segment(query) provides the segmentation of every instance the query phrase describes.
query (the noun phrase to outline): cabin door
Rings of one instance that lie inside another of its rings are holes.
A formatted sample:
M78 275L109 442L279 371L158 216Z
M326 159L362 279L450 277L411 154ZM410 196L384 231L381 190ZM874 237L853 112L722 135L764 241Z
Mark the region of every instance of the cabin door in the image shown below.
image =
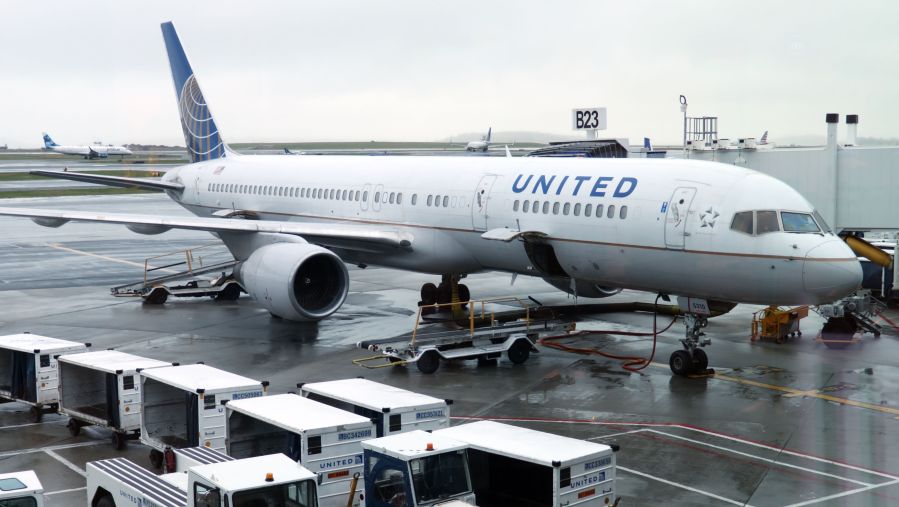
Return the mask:
M475 231L487 231L488 208L489 196L492 187L497 179L497 175L484 175L479 182L474 195L471 208L472 218L472 225Z
M687 231L687 225L690 207L697 191L695 187L678 187L674 191L670 200L667 204L667 209L665 221L665 243L667 248L674 249L684 249L685 245L685 237L689 235Z

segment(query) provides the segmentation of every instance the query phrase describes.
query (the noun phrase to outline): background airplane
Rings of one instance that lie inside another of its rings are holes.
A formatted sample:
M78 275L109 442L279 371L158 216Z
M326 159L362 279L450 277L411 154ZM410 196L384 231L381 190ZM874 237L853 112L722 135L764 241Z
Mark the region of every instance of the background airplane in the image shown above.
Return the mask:
M48 150L67 155L80 155L87 159L106 158L110 155L124 156L133 155L131 151L123 146L105 145L98 143L93 143L89 145L60 145L53 141L49 134L44 131L43 136L44 148Z

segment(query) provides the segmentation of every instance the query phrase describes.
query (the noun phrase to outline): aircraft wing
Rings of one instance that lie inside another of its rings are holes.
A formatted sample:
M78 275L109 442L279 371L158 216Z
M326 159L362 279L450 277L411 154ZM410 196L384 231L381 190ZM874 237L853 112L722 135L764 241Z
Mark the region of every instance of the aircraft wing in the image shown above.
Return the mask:
M214 233L276 233L300 236L311 243L359 251L380 251L397 248L410 250L414 239L411 234L387 227L359 224L354 225L224 218L189 217L170 217L151 215L125 214L18 208L0 208L0 216L29 217L41 226L58 227L70 221L121 224L136 232L146 234L157 234L172 229L198 230Z
M36 170L29 173L32 174L54 178L71 180L104 185L128 188L143 188L157 190L170 190L182 193L184 186L176 183L163 182L158 180L101 175L84 173L63 171L50 171Z

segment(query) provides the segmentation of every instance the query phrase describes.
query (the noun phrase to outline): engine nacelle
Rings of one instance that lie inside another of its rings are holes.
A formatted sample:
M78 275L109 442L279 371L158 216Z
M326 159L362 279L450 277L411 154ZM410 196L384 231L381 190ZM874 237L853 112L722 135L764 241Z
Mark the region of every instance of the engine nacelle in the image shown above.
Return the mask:
M302 243L274 243L257 248L236 270L236 275L246 291L273 315L295 321L318 321L330 315L340 308L347 296L349 285L349 276L343 261L333 252L318 246Z
M609 297L621 293L621 288L608 287L604 287L588 281L580 280L575 280L574 289L578 297L601 298ZM574 294L572 287L571 280L563 278L543 278L547 283L561 290L570 294Z

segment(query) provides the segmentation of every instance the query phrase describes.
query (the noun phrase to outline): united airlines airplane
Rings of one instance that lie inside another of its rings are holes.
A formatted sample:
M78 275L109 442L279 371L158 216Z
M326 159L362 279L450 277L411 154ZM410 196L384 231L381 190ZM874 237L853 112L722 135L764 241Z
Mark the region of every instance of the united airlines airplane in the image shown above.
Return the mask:
M296 320L320 320L339 310L347 295L350 280L344 263L369 264L438 275L452 283L465 274L488 270L538 276L559 289L585 297L609 297L624 288L724 302L789 305L829 303L855 290L861 281L861 266L847 245L834 235L805 198L781 181L742 167L693 160L528 158L524 157L312 157L239 155L227 149L171 22L161 25L172 73L183 132L192 163L168 171L159 182L70 172L38 172L46 175L116 186L163 189L170 198L197 216L190 218L94 212L3 208L0 214L29 217L42 226L57 227L69 221L116 223L142 234L158 234L174 228L210 231L221 239L239 262L234 275L248 293L275 316ZM690 307L683 350L675 351L670 361L673 372L685 375L708 364L702 330L706 317ZM424 303L436 301L447 290L429 283L421 288Z
M99 143L95 143L90 145L60 145L54 142L52 138L44 131L43 140L45 149L67 155L80 155L87 159L106 158L110 155L117 155L119 156L132 155L131 151L123 146L105 145Z

